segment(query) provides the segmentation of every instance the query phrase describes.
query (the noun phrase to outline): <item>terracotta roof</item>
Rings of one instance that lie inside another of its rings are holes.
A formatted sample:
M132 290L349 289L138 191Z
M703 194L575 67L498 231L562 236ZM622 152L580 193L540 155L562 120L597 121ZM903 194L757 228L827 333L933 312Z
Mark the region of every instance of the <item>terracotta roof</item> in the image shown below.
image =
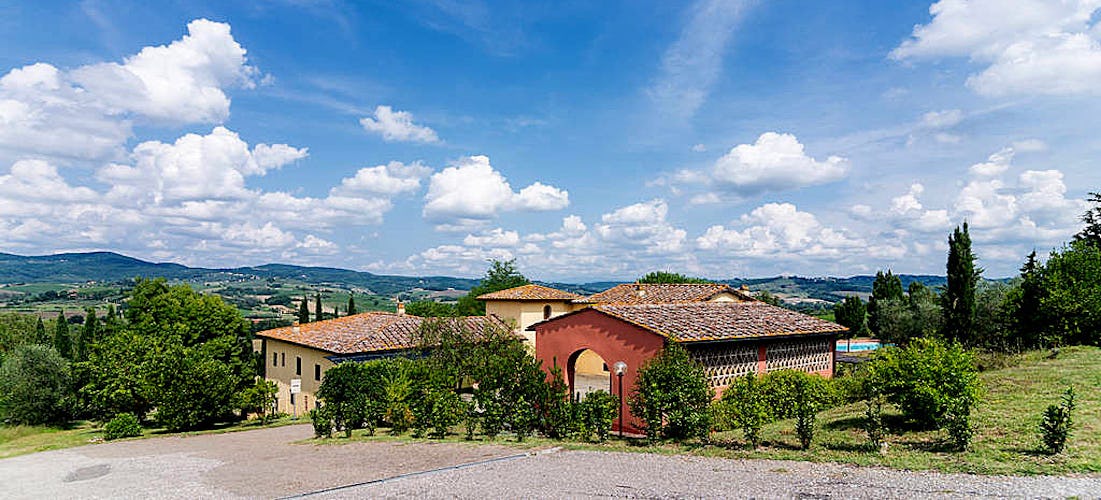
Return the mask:
M541 301L570 301L583 298L582 296L572 293L548 287L532 284L521 286L484 294L477 297L480 300L517 300L522 301L526 300Z
M668 338L677 342L688 342L784 336L839 333L848 330L843 326L794 311L757 301L747 302L706 302L671 304L598 304L590 308ZM528 328L555 321L566 316L581 313L585 309L539 323Z
M755 300L744 292L727 285L714 283L700 284L646 284L630 283L620 285L582 299L573 301L577 303L606 304L643 304L666 303L686 303L707 301L718 294L728 293L743 301L751 301Z
M417 333L420 326L428 318L384 312L369 312L350 316L257 332L257 336L275 339L301 345L336 354L349 354L406 349L417 347ZM448 321L463 321L470 330L478 331L491 325L506 331L510 330L497 316L468 316L470 317L443 318Z

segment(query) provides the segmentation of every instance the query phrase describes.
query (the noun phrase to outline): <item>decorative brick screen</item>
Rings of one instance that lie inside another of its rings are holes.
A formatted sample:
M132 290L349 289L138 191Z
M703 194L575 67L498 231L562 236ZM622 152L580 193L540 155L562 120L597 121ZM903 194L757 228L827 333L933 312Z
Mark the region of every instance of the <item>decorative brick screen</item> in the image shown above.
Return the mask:
M737 345L694 350L692 353L693 357L704 365L706 374L711 387L721 387L730 385L735 378L757 372L758 360L758 349L756 345Z
M830 344L828 339L806 340L778 342L767 346L767 372L789 369L810 372L824 371L831 369Z

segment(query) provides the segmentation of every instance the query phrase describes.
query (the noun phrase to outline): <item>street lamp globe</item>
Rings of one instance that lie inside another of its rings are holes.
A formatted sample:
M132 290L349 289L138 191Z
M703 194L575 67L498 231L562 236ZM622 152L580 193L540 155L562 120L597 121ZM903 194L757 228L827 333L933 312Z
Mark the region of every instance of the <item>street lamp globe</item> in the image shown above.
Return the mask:
M617 361L613 366L614 373L618 376L623 376L626 372L627 368L627 364L622 361Z

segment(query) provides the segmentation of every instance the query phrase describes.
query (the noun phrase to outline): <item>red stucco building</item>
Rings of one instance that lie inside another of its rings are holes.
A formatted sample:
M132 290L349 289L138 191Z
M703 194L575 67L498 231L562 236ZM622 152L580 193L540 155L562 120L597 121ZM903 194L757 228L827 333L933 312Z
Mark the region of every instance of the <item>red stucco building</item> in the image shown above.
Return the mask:
M683 345L693 357L704 365L710 384L719 396L735 377L753 373L761 374L782 369L792 369L832 376L835 362L834 353L837 335L847 330L838 324L754 300L663 303L599 303L531 325L528 329L535 332L535 354L547 370L556 365L563 368L572 393L580 395L583 381L597 389L608 389L629 398L635 387L639 367L656 355L671 341ZM638 433L640 421L631 415L624 400L621 409L625 417L624 431ZM614 375L614 364L622 361L628 366L622 378ZM603 361L581 363L582 359Z

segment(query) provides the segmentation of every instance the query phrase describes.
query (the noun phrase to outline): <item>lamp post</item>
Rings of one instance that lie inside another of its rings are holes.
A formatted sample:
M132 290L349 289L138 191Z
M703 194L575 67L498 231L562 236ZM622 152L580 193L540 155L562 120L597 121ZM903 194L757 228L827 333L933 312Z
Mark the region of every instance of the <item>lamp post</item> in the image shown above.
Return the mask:
M619 429L620 437L623 438L623 376L625 375L627 368L627 364L623 361L618 361L613 365L614 373L618 377L619 385L619 401L620 405L619 412Z

